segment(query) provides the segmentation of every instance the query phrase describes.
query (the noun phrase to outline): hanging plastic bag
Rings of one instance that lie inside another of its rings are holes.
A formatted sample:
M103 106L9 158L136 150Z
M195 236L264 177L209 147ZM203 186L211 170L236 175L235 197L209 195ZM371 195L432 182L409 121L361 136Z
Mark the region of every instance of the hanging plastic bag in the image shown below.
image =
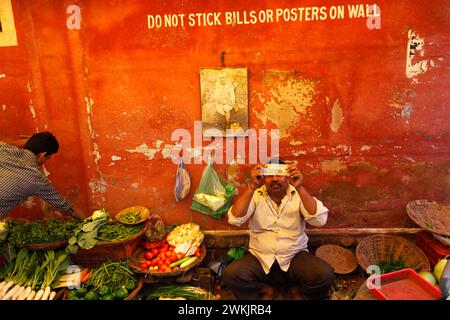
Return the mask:
M176 174L176 178L174 190L174 195L177 202L182 200L189 194L191 183L189 174L182 160L180 160L177 170Z
M235 192L235 187L225 179L219 176L213 167L213 163L211 162L204 170L201 178L199 187L194 194L191 209L198 211L211 216L217 219L221 218L228 210L231 206Z

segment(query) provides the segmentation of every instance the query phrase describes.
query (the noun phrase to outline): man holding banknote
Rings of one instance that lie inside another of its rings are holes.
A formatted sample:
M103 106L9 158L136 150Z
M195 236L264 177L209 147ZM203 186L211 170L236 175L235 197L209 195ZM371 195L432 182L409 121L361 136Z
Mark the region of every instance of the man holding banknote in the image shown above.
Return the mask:
M228 220L230 224L239 226L249 220L249 231L250 239L248 252L240 259L233 262L224 269L223 278L225 285L230 288L236 298L248 300L263 299L274 299L277 295L277 288L290 288L291 298L296 299L327 299L329 291L335 280L334 270L325 262L307 251L308 238L305 232L305 222L316 227L323 226L327 221L328 210L321 201L310 195L303 184L303 176L300 170L294 165L287 165L284 161L274 158L267 164L260 164L254 167L251 172L251 181L242 193L236 199L228 214Z

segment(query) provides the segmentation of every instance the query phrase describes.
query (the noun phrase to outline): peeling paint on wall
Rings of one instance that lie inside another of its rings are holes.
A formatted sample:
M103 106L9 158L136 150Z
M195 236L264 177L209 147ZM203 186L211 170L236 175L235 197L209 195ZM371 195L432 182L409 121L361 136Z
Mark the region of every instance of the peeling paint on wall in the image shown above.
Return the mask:
M5 111L6 111L7 107L6 105L2 105L2 110Z
M106 181L100 168L99 160L101 159L101 156L97 142L95 140L96 136L97 136L93 127L92 114L92 107L95 103L91 97L85 97L86 108L87 112L87 120L89 133L92 141L92 149L91 153L94 157L94 161L97 173L98 173L98 179L90 179L89 184L88 184L90 188L93 195L100 192L100 198L101 202L97 201L97 205L103 205L105 199L104 195L106 191L107 185Z
M329 174L333 175L343 173L347 171L347 165L343 163L338 160L326 160L321 162L320 167L323 172Z
M338 99L334 102L332 110L332 120L330 126L331 130L336 133L341 125L344 119L343 112L340 101Z
M265 126L269 120L277 125L280 131L280 137L290 137L289 131L293 128L297 126L300 119L299 115L306 114L308 110L313 104L317 85L316 81L306 79L299 77L288 77L287 80L279 79L275 81L276 87L271 89L267 95L271 95L266 99L259 93L259 101L266 106L261 113L256 112L256 117L262 121ZM280 76L284 77L285 73L280 71ZM270 75L273 76L273 71Z
M117 161L123 159L119 156L114 155L110 158L112 158L112 161Z
M300 141L296 141L292 140L294 141L290 141L290 145L294 145L293 146L297 145L301 145L304 143Z
M363 151L369 151L372 147L368 145L364 145L362 146L361 146L360 150Z
M415 31L409 29L408 34L407 54L406 61L406 75L408 78L412 78L420 74L424 74L428 69L429 65L434 67L434 61L426 59L413 63L413 59L417 56L424 57L424 39L419 36Z
M139 183L135 182L136 183L132 183L131 186L132 189L138 189L139 187Z
M2 78L6 78L6 74L0 74L0 80Z
M30 111L32 115L33 119L36 119L36 113L33 105L31 103L29 106Z
M148 160L152 160L154 159L156 154L160 153L162 155L163 159L167 159L172 157L172 152L175 148L180 146L168 144L165 144L162 148L163 141L159 140L158 140L153 144L157 147L155 148L151 148L145 143L142 144L134 149L128 149L125 151L132 153L140 153L144 154L147 158Z

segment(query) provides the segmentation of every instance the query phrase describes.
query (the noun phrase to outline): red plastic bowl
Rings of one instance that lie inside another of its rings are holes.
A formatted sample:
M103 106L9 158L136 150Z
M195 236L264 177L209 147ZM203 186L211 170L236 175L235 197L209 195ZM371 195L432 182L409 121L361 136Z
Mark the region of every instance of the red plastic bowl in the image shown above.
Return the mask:
M369 289L378 300L437 300L442 297L442 293L438 287L430 283L420 276L417 272L412 269L408 268L380 275L379 278L380 280L378 288L375 284L376 282L376 277L369 278L371 285Z

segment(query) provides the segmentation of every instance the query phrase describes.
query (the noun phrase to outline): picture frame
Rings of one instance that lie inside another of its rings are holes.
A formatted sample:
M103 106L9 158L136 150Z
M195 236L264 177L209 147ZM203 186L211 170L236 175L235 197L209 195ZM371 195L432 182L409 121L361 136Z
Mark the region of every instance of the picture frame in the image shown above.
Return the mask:
M201 110L202 118L202 129L204 137L225 137L244 136L248 135L247 131L249 127L248 120L248 70L244 67L223 67L221 68L200 68L200 75Z

